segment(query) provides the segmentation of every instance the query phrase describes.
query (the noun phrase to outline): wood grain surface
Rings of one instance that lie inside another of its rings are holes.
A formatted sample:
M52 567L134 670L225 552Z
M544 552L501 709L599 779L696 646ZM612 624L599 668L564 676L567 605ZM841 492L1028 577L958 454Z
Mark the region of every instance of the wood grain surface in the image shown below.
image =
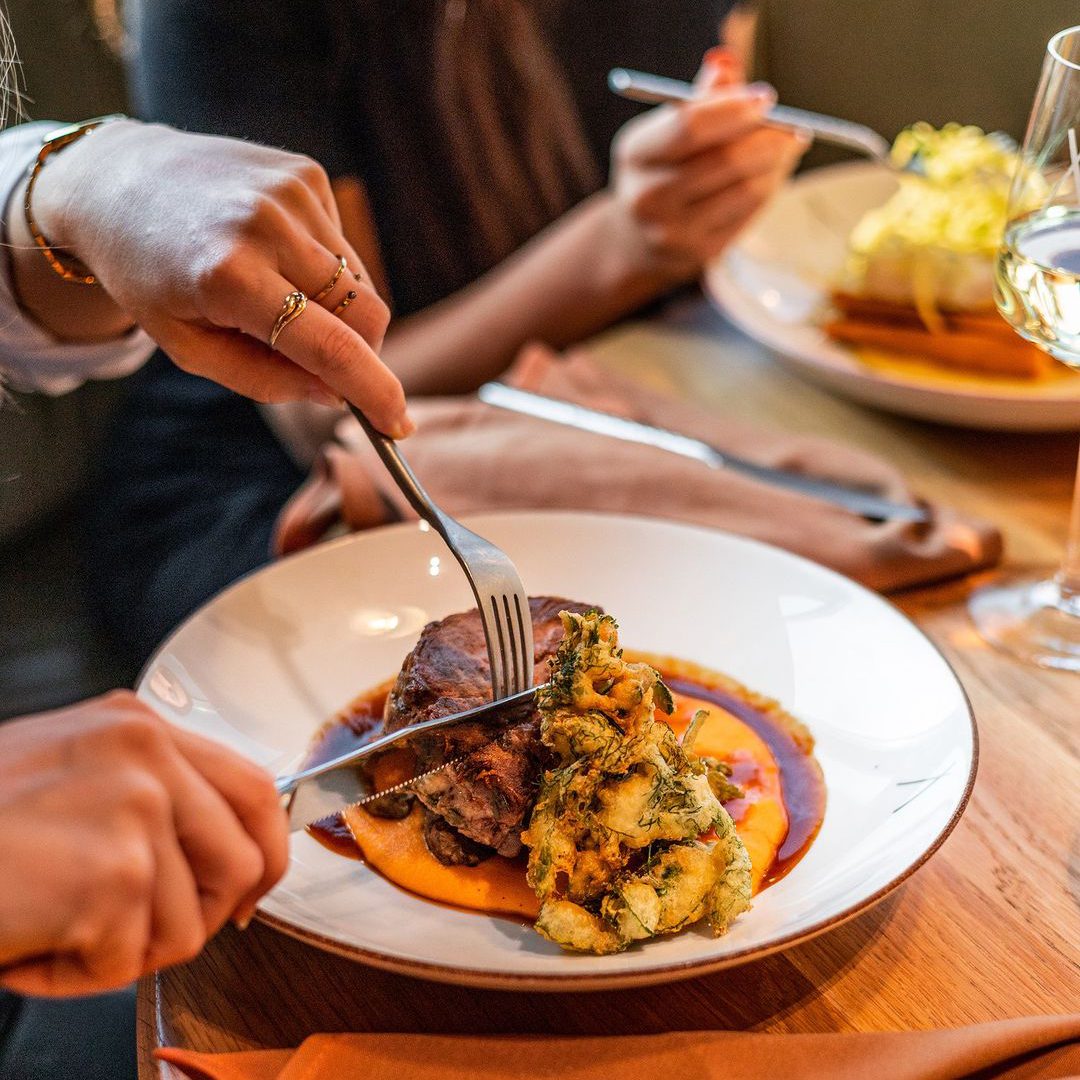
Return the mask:
M591 994L521 994L447 987L378 971L326 955L261 926L223 932L195 962L144 981L139 994L140 1077L171 1080L177 1073L159 1070L150 1057L153 1047L168 1043L206 1051L291 1046L317 1031L469 1033L610 1034L722 1028L780 1032L819 1032L930 1028L1080 1008L1080 677L1032 669L990 649L974 634L963 606L974 581L965 581L891 597L944 650L972 700L981 735L981 759L974 795L964 818L934 858L884 903L848 924L780 955L711 976L662 987ZM1063 546L1077 452L1075 435L1002 435L955 430L889 416L836 399L791 375L694 299L670 306L663 318L618 328L590 347L600 361L671 393L690 396L716 410L719 442L726 413L788 430L838 437L895 461L924 496L996 521L1006 533L1007 561L1000 573L1050 570Z

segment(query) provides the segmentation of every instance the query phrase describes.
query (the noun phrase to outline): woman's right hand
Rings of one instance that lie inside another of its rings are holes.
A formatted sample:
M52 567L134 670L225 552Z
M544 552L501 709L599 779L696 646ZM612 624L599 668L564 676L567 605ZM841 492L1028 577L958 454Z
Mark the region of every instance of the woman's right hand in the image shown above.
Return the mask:
M228 919L245 925L258 898L280 878L287 864L287 823L269 773L219 745L168 724L129 692L116 692L80 705L0 725L0 861L5 877L0 894L0 984L23 994L56 996L96 992L119 987L152 970L191 959Z
M87 305L109 303L98 316L123 315L143 326L179 366L264 403L311 400L330 405L343 398L360 407L379 430L398 439L412 432L401 383L378 357L390 315L355 250L348 244L327 175L312 159L243 141L182 132L160 125L121 120L107 123L52 156L42 170L33 194L34 213L45 236L91 268L104 290L62 284L31 243L15 273L23 305L58 336L92 341L95 322ZM287 295L297 290L316 297L334 274L341 256L348 264L322 302L311 301L271 348L267 342ZM20 213L11 213L16 230L24 226Z
M611 204L615 219L612 234L622 253L622 261L670 286L692 279L728 245L738 232L786 180L811 142L805 135L768 126L762 120L777 98L766 84L744 85L736 63L720 49L709 54L696 82L701 97L685 104L660 106L633 119L621 128L612 146Z

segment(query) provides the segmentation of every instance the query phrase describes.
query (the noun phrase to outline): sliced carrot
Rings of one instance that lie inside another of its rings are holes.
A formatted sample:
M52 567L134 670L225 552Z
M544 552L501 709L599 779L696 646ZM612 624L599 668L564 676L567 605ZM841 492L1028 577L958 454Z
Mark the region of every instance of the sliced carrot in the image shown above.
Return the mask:
M854 321L897 323L915 328L928 329L914 306L874 298L839 292L832 295L832 304L843 316ZM993 336L1011 344L1018 343L1015 332L993 307L979 310L955 311L944 310L940 312L946 331L975 333L984 336Z
M908 356L955 370L965 370L984 374L1027 379L1037 378L1047 370L1049 359L1041 350L1017 337L1010 341L993 334L974 333L967 331L935 334L915 326L848 318L825 322L823 329L832 339L853 345L879 349Z

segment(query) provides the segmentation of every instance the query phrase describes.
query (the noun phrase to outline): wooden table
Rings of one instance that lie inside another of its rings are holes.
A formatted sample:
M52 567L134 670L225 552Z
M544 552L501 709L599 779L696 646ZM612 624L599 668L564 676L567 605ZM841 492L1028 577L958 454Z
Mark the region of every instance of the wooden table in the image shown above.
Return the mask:
M222 933L195 962L144 981L139 994L140 1077L174 1077L156 1071L149 1052L162 1043L212 1050L291 1046L317 1031L600 1034L724 1028L779 1032L813 1032L923 1028L1080 1009L1080 677L1027 668L981 643L966 618L964 602L972 581L906 593L892 599L930 635L953 663L972 700L981 733L981 761L973 799L958 827L933 859L886 902L843 927L772 958L703 978L658 988L591 994L519 994L448 987L384 973L321 953L259 925ZM674 304L660 320L621 327L593 344L600 360L673 393L688 395L714 409L787 429L842 438L895 461L926 496L999 522L1006 532L1009 571L1051 568L1063 545L1077 451L1076 436L1013 436L951 430L872 412L825 394L790 374L709 311L701 300Z

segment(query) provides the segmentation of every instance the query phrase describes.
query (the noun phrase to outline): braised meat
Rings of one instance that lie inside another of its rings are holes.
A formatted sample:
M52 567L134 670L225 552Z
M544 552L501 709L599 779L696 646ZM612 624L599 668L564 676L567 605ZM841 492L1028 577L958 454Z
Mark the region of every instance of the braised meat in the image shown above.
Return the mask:
M513 719L457 725L448 730L418 737L411 745L417 755L419 771L430 769L449 759L463 755L464 759L416 785L415 793L436 819L424 830L433 854L443 862L471 864L492 851L513 857L521 850L520 834L535 799L547 753L540 740L538 715L532 703L520 706ZM428 624L406 661L386 704L385 729L392 732L413 723L462 711L490 700L490 667L479 613L474 609ZM535 682L540 683L549 677L548 659L553 656L563 635L559 611L582 613L596 608L555 597L530 598L534 637Z
M537 715L531 711L522 720L496 732L489 731L484 745L470 752L460 761L428 777L414 788L421 801L444 821L467 838L508 856L516 855L521 849L520 835L524 828L526 818L535 800L547 754L540 741Z
M453 866L475 866L482 862L493 854L493 849L469 839L449 824L446 820L425 807L423 811L424 816L423 833L425 843L430 853L442 864Z

